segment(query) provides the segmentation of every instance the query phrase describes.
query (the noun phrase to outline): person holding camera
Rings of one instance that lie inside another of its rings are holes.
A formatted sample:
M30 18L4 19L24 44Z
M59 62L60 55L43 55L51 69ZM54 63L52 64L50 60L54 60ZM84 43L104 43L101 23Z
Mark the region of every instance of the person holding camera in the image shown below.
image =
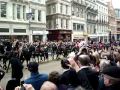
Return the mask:
M97 73L94 69L93 71L90 65L90 57L89 56L85 54L80 54L82 55L78 55L74 57L72 56L71 58L71 56L68 58L69 64L67 64L68 66L76 71L79 83L79 85L86 89L87 90L97 90L98 86L98 79L99 81L98 74L99 76L98 71Z

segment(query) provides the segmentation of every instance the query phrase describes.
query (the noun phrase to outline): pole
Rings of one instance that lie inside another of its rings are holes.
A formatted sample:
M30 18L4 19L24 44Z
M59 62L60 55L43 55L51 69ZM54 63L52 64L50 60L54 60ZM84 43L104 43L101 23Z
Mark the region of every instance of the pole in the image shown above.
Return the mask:
M30 10L30 0L29 0L28 5L29 5L29 9L28 18L29 22L28 20L28 24L29 36L29 43L32 43L33 39L32 41L33 38L32 37L32 30L30 30L30 20L32 16L32 14Z
M111 37L111 30L109 33L109 38L110 48L111 46L111 42L112 44Z
M88 38L87 34L88 36L87 24L87 11L89 7L88 5L85 9L85 30L83 31L84 35L83 35L85 38L86 43L88 43ZM87 35L85 35L86 32Z

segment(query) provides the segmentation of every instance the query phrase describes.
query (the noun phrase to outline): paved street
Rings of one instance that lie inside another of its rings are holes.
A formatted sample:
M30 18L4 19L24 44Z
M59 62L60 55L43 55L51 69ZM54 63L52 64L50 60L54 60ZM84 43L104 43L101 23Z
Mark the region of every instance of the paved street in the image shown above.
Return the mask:
M60 61L50 61L52 62L44 63L39 65L39 72L42 73L47 73L48 74L52 71L57 71L62 72L62 67L61 69ZM6 74L2 80L1 79L0 85L5 88L6 85L8 80L10 80L11 76L11 72L10 69L8 73L6 73ZM23 70L24 74L23 80L29 77L30 75L30 74L27 69L25 69Z

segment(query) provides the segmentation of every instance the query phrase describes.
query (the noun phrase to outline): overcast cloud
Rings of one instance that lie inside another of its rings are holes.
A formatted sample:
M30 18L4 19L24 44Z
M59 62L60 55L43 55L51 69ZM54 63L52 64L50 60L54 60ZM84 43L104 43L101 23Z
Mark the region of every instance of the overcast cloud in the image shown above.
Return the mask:
M120 0L112 0L114 8L120 8Z

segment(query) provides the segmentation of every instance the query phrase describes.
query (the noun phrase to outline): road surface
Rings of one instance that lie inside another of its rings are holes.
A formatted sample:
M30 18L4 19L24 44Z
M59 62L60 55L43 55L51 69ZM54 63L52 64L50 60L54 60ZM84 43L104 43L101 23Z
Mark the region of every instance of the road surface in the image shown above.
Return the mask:
M64 70L61 68L60 61L49 61L51 62L44 63L39 65L39 72L42 73L47 73L48 74L52 71L59 71L60 73ZM10 81L11 78L11 70L9 70L9 72L5 74L4 78L1 80L0 85L0 86L4 87L4 90L9 79ZM24 75L22 79L23 80L29 77L30 76L30 72L28 71L29 70L24 68L23 73L24 71Z

